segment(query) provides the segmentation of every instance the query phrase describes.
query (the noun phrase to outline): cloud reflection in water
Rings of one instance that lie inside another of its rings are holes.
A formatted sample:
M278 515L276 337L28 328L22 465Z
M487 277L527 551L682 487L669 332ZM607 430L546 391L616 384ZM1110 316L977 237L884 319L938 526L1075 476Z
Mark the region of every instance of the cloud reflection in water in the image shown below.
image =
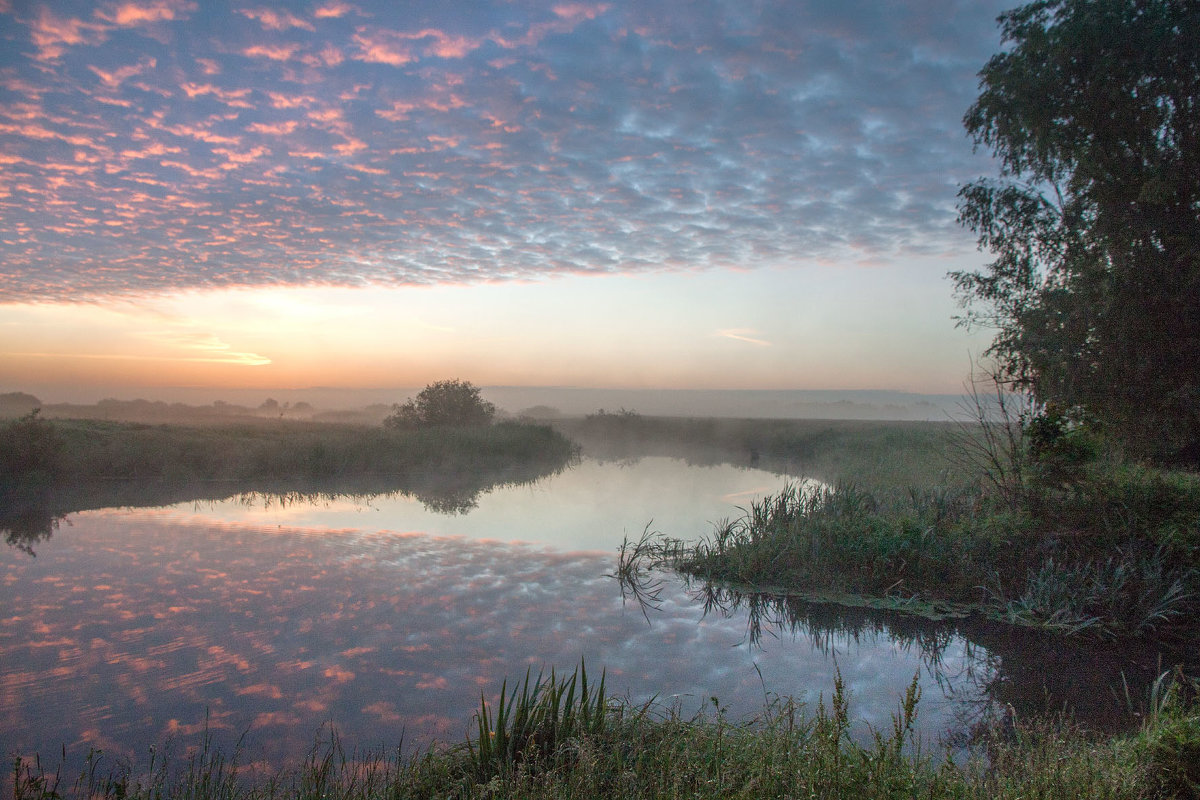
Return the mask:
M636 608L623 608L608 556L422 534L249 526L232 523L171 521L154 512L81 513L33 560L15 549L1 551L0 700L7 712L0 726L0 747L6 755L101 746L108 753L144 758L149 746L174 736L182 746L196 742L206 726L226 748L249 729L249 759L279 764L303 757L323 723L333 723L347 744L367 748L446 741L463 738L481 692L495 693L504 679L549 666L570 668L582 659L607 669L613 692L639 701L656 694L693 712L715 695L735 715L761 710L765 685L769 691L813 700L831 687L836 663L829 650L790 636L749 647L744 616L704 616L681 586L670 581L650 625ZM854 710L875 724L886 724L903 688L923 663L919 648L894 646L884 635L836 641L837 661L854 695ZM940 692L927 690L921 713L926 732L936 734L950 722ZM942 659L950 664L966 654L951 643Z

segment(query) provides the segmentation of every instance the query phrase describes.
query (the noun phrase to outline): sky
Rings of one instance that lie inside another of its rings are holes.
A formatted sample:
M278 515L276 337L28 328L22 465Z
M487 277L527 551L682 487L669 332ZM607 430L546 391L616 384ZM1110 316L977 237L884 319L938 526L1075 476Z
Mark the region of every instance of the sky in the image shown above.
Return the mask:
M0 0L0 391L35 390L50 401L89 395L150 396L162 388L410 387L453 376L483 385L719 389L878 389L933 393L958 391L989 335L957 328L949 270L979 268L988 258L955 219L957 186L996 170L988 154L974 151L960 120L978 91L977 72L1001 44L994 18L1010 4L986 0L899 2L780 0L556 2L495 1L263 3L177 0L46 3Z

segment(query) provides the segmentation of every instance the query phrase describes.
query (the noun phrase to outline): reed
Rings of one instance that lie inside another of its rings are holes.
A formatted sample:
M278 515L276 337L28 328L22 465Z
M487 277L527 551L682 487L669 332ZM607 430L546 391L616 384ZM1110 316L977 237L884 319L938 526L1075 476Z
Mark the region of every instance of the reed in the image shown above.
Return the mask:
M669 567L716 585L731 584L751 589L831 595L853 594L926 608L931 603L966 604L1000 621L1104 638L1195 634L1191 621L1200 606L1200 551L1194 506L1200 496L1190 477L1125 472L1097 474L1097 489L1076 487L1086 496L1016 511L976 490L939 487L890 493L868 492L852 485L803 491L793 486L751 504L740 517L717 524L709 535L687 544L665 540L642 546L632 553L658 567Z
M572 756L568 744L574 740L600 737L604 732L608 714L605 686L606 675L602 672L599 684L589 685L585 661L567 677L559 678L553 669L547 680L540 672L531 684L531 672L527 670L523 683L509 692L506 680L502 686L494 711L483 697L476 718L478 737L466 743L474 773L481 782L511 774L518 765L541 768L551 767Z

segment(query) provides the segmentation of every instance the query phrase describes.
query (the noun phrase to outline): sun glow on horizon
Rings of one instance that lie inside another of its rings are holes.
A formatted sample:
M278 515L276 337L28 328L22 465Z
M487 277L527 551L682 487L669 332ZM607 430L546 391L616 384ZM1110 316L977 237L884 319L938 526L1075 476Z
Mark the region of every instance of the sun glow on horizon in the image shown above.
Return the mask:
M953 338L952 303L946 298L941 266L926 267L927 281L914 281L911 273L854 267L825 273L836 281L819 297L804 292L809 269L661 273L638 276L568 276L544 281L406 288L287 287L198 290L118 300L110 304L12 304L5 306L0 361L0 385L19 390L24 381L41 384L119 384L146 390L164 386L206 386L214 388L409 387L456 375L482 385L638 388L885 389L938 393L959 388L970 348L982 349L966 332ZM910 310L918 303L930 311L914 320Z

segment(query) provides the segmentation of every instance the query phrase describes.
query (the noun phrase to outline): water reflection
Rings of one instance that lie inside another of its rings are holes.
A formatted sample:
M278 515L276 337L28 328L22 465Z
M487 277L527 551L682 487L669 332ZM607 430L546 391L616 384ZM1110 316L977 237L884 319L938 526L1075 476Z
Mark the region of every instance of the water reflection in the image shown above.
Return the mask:
M640 533L650 521L654 529L683 539L710 530L714 522L739 514L739 507L764 494L780 491L788 481L786 477L759 470L724 465L692 466L674 458L648 457L620 464L585 458L570 469L531 482L498 487L479 496L477 505L469 514L449 515L437 513L411 496L395 493L366 496L320 497L309 503L281 503L271 496L252 494L221 501L179 504L171 508L172 518L184 520L214 519L264 525L289 525L417 531L479 539L534 543L562 550L595 550L613 553L625 536Z
M248 731L246 761L276 766L302 759L322 725L335 725L347 745L370 748L462 740L482 693L531 668L604 665L612 691L637 703L655 696L692 714L716 696L731 715L754 714L776 693L810 703L829 691L839 670L850 690L859 730L887 725L914 673L921 673L920 733L930 744L962 742L979 722L1010 707L1023 715L1067 706L1098 725L1117 724L1125 681L1133 698L1156 673L1156 658L1063 642L965 620L930 622L907 616L690 586L673 575L655 575L653 608L624 603L613 573L617 545L655 516L654 528L679 537L693 535L749 497L777 490L776 475L727 467L686 467L669 459L647 459L623 466L586 461L573 471L479 495L475 512L446 517L407 495L363 497L304 493L263 494L142 511L106 510L72 514L69 535L15 540L0 559L0 755L57 753L63 744L78 755L90 746L135 759L173 736L181 749L197 743L206 726L225 749ZM35 559L20 544L38 545Z
M182 748L197 742L205 726L225 748L249 731L247 760L279 765L304 756L321 726L332 723L349 744L368 748L462 739L481 692L495 692L504 678L542 667L587 663L605 666L612 691L638 702L656 695L692 713L717 696L732 715L761 711L766 691L810 701L829 689L840 666L863 720L884 725L915 671L924 668L919 654L889 643L840 643L838 663L800 638L751 649L745 641L743 617L704 616L680 582L667 580L650 623L622 604L608 555L417 534L248 526L171 520L166 512L110 512L77 514L71 532L31 560L9 549L0 561L0 679L0 753L56 753L63 744L76 754L98 746L110 754L144 758L150 745L174 737ZM953 723L949 707L933 699L923 709L924 733L936 739ZM962 657L950 646L943 657L949 665Z
M36 557L36 546L50 538L65 518L66 513L56 513L46 497L27 497L18 501L8 497L0 507L0 531L6 544L19 550L31 557Z
M889 640L893 646L918 652L924 668L944 697L956 703L954 734L948 741L961 742L993 721L1011 714L1026 719L1066 712L1095 730L1113 732L1128 728L1145 709L1152 685L1165 669L1177 664L1195 668L1194 654L1148 643L1108 643L1070 640L1053 634L1001 624L975 614L957 618L932 619L894 610L816 602L797 596L745 593L729 588L702 583L689 586L693 597L706 613L726 619L744 619L746 641L752 646L764 646L764 638L802 638L814 649L835 658L848 642Z
M536 463L464 473L447 474L435 471L397 476L356 476L340 480L305 480L283 484L248 481L171 482L114 480L0 496L0 533L7 544L36 557L36 545L49 539L65 517L76 511L116 507L160 507L178 504L219 503L280 509L350 503L360 507L375 498L410 498L435 515L464 515L477 508L481 497L499 488L531 484L570 468L577 460L562 463Z

